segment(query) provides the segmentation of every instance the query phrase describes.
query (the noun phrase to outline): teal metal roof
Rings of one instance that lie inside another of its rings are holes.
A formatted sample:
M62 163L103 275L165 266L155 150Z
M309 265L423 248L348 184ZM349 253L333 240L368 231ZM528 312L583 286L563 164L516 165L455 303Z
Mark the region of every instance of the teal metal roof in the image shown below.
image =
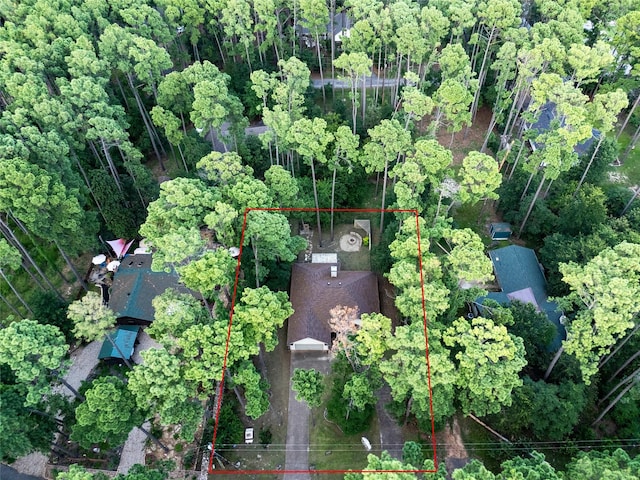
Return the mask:
M154 272L151 268L152 254L137 254L125 256L114 276L113 284L110 291L109 302L110 309L114 311L119 318L127 318L149 322L153 322L155 312L152 302L155 297L163 293L166 289L171 288L183 293L194 294L190 290L180 284L178 275L174 273Z
M565 336L564 326L560 322L561 312L557 311L558 307L557 303L548 301L546 289L546 280L541 266L533 250L515 245L505 247L490 251L489 254L493 264L496 278L502 290L501 292L492 292L477 301L481 304L485 297L492 299L502 304L508 304L512 299L519 299L522 290L528 290L532 293L538 308L545 313L549 319L557 326L557 334L550 346L550 350L557 350Z
M109 334L118 348L115 348L113 344L109 339L105 338L98 357L99 359L118 358L129 360L132 356L134 351L135 341L138 335L140 328L139 326L118 326L115 331Z

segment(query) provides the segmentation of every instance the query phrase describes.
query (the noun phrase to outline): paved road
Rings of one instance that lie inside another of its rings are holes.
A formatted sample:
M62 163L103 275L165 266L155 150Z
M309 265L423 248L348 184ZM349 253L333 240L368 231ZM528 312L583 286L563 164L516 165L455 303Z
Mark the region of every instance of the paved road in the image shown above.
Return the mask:
M12 470L20 474L40 478L44 478L47 463L49 457L39 452L34 452L16 460L11 466ZM0 475L0 479L4 480L4 476Z
M42 477L24 474L20 473L13 468L3 464L0 464L0 479L5 480L41 480Z
M350 89L351 87L350 82L339 78L326 78L322 81L318 78L313 78L312 81L313 86L318 89L322 87L322 85L332 85L334 89ZM384 79L374 74L370 76L365 77L366 85L368 87L381 87L383 86L388 87L396 85L397 81L396 78L388 78ZM401 85L405 82L401 77L400 83ZM361 87L361 81L358 81L358 86Z
M290 387L286 445L285 471L293 471L298 470L304 472L286 475L286 480L310 480L309 469L309 434L310 410L306 403L295 400L295 392ZM328 354L301 352L291 352L290 372L292 377L295 368L314 369L326 374L331 369Z

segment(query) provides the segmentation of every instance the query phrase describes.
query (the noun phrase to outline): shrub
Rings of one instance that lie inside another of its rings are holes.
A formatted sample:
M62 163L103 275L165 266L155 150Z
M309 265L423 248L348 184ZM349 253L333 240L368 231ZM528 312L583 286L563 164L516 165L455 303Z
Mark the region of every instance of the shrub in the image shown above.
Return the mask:
M269 426L267 428L260 431L259 434L259 438L260 444L264 446L266 448L272 441L272 433Z

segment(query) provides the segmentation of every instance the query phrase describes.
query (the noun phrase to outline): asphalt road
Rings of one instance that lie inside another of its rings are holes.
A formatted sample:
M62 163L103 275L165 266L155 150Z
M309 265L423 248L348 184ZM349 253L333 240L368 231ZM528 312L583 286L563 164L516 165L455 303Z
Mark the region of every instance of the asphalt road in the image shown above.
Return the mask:
M14 469L4 464L0 464L0 479L5 480L42 480L43 477L39 477L25 474L21 474Z

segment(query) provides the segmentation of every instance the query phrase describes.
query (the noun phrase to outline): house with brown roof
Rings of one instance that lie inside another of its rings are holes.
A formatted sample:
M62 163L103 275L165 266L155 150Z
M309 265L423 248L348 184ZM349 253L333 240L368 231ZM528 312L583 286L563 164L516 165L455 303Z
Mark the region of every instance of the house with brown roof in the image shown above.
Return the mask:
M339 305L359 308L359 314L380 312L377 278L371 271L338 271L335 265L324 263L295 263L292 268L290 300L295 313L289 318L287 343L291 351L327 351L331 347L332 333L329 323L331 309Z

